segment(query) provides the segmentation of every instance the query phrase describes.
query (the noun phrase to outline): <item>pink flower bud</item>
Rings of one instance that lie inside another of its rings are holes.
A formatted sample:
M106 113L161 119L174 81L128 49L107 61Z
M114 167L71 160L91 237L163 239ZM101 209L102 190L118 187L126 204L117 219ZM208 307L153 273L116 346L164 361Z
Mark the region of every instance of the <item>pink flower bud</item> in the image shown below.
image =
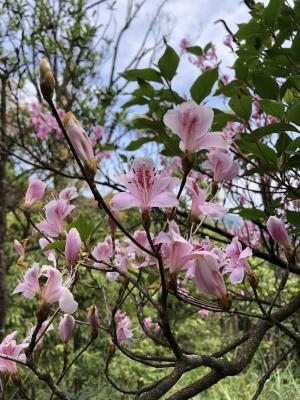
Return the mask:
M14 242L14 247L17 253L20 257L24 257L25 253L25 250L23 246L19 241L15 239Z
M267 228L269 233L273 239L275 241L279 243L283 246L285 247L289 247L291 245L289 240L287 231L282 221L278 218L274 216L270 216L267 222Z
M29 183L29 184L25 197L25 206L29 206L33 205L36 201L41 200L43 197L45 192L46 184L41 181L37 179L32 179Z
M67 343L71 336L75 325L75 320L73 316L69 314L64 314L64 316L61 320L59 324L59 332L63 342L66 343Z
M81 241L79 233L77 229L76 228L72 228L68 233L66 236L65 257L67 266L68 265L73 265L75 264L77 259L80 252Z
M91 331L92 336L96 336L95 337L98 335L99 323L99 314L98 310L96 306L90 306L88 309L88 321L90 325Z
M65 116L63 121L66 131L71 142L79 158L83 161L89 161L94 160L94 156L91 142L87 134L75 117L70 111Z

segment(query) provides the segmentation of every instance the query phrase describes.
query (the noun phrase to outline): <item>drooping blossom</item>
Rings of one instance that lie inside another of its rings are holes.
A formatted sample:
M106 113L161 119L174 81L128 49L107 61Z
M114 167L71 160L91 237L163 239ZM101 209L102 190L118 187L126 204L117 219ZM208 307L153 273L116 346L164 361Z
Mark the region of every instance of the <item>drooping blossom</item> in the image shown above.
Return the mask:
M73 186L63 189L59 194L59 199L64 200L70 202L74 199L78 197L78 193L76 188Z
M65 116L63 122L68 136L71 142L78 157L83 161L89 161L94 160L94 155L93 151L92 144L87 134L79 122L71 112L68 112Z
M65 254L66 265L73 265L75 264L80 252L81 243L81 239L78 230L74 227L67 233L66 237Z
M121 312L119 309L115 315L116 325L116 333L118 341L121 344L131 339L133 335L132 331L130 330L132 323L132 322L125 312Z
M239 166L237 162L233 160L230 156L223 151L219 149L214 149L209 151L208 159L201 165L205 168L213 172L213 178L215 182L220 182L224 180L230 180L237 176L239 172Z
M194 260L187 272L187 275L192 278L197 287L205 293L217 296L220 299L226 296L227 291L223 276L222 275L219 270L218 257L217 255L210 251L203 250L201 251L195 252L193 256Z
M56 237L64 233L64 220L71 212L75 207L75 206L71 204L67 201L63 199L59 199L57 200L53 200L48 203L45 207L45 213L46 219L42 220L37 226L43 233L51 237Z
M214 113L211 108L199 105L192 101L188 101L181 104L175 109L170 110L165 114L163 119L166 126L179 136L181 140L180 145L180 150L195 153L202 149L218 148L227 149L228 147L228 143L225 139L223 134L219 132L217 133L210 133L208 132L212 125Z
M26 358L25 354L21 354L24 348L28 347L28 343L22 343L17 345L16 341L17 331L15 331L5 337L2 341L0 345L0 353L7 356L15 358L25 363L26 362ZM17 374L17 363L14 361L6 359L0 357L0 374L8 374L13 376Z
M41 181L38 179L33 179L31 180L30 180L28 188L25 195L25 206L31 207L29 206L31 206L37 201L42 199L44 195L46 187L46 184Z
M57 269L51 266L43 266L42 271L40 268L38 263L34 263L32 267L25 273L23 282L18 285L13 292L13 294L22 293L25 298L31 299L35 296L39 299L40 303L44 303L50 305L56 302L59 302L59 306L64 312L72 314L77 310L78 303L74 299L73 295L67 287L63 285L61 272ZM42 275L47 277L47 281L43 287L40 287L39 279Z
M190 46L190 43L188 39L185 38L181 39L181 40L179 44L180 48L184 51Z
M159 233L156 240L156 244L162 244L162 252L164 257L171 272L177 274L187 263L191 254L194 246L184 239L180 234L179 228L175 221L171 221L169 224L169 230L167 233L163 232Z
M63 343L67 343L72 335L75 324L75 320L73 316L69 314L64 314L64 315L61 319L59 325L59 332Z
M246 247L243 251L241 243L238 241L238 237L234 237L230 245L229 243L226 249L226 254L228 258L224 269L223 270L223 274L230 273L230 280L232 284L240 283L243 281L245 273L251 276L252 271L247 259L250 256L252 256L252 249Z
M267 228L269 233L273 239L274 240L279 243L283 246L287 248L292 245L291 244L288 235L288 233L282 221L278 218L274 216L270 216L267 222Z
M192 199L191 214L192 218L196 218L200 215L205 216L209 216L212 218L222 218L226 212L226 208L220 205L213 202L206 202L207 194L205 190L201 190L194 179L188 178L187 187L188 190L191 194Z
M178 201L175 195L171 190L177 184L178 180L175 178L169 176L165 176L161 173L155 170L154 164L152 160L148 158L136 158L129 173L121 174L118 179L118 182L126 187L129 191L129 193L119 193L114 196L112 200L112 209L117 210L126 209L134 207L139 207L143 210L148 210L152 207L163 207L161 208L173 207L177 205Z
M233 42L232 35L229 35L225 36L225 37L223 41L224 45L228 47L233 51Z

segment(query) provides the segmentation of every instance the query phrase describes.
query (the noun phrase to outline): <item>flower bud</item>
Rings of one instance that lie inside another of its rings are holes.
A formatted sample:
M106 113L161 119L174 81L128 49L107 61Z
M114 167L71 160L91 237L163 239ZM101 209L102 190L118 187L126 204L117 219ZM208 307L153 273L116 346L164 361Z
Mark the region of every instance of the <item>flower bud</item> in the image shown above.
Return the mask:
M80 252L81 242L80 236L78 231L76 228L72 228L67 234L66 237L65 256L66 264L70 266L75 264L77 259Z
M273 239L275 241L279 243L283 246L287 248L291 246L291 244L289 240L287 231L282 221L278 218L274 216L270 216L267 222L267 228L270 235Z
M86 173L93 179L96 173L97 167L97 163L94 157L93 149L92 144L87 134L79 122L71 112L68 112L65 116L63 122L65 128L68 136L79 159L84 162L85 166Z
M64 316L61 320L59 324L59 332L63 342L66 343L68 342L72 334L75 324L75 320L73 316L69 314L64 314Z
M91 331L91 335L94 339L95 338L98 336L99 322L99 314L98 310L96 306L90 306L88 309L88 321L90 325Z
M47 59L46 58L42 58L40 62L40 88L43 96L46 101L51 101L53 97L55 85L55 81L52 72L51 67Z

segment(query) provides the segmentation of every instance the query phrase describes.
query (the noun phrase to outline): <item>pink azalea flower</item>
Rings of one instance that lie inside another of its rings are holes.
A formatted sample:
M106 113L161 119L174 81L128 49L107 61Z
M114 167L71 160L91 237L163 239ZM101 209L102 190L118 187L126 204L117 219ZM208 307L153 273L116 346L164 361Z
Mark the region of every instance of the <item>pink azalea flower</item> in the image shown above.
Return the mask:
M92 256L98 261L109 262L109 261L112 256L112 245L111 238L109 237L103 242L101 242L96 245L92 252ZM94 265L96 266L99 264L97 263Z
M201 309L200 308L199 313L202 317L208 317L210 315L210 311L206 309Z
M68 136L79 158L83 161L89 161L94 159L94 155L93 151L92 144L87 134L75 117L70 111L65 116L64 121L64 125Z
M37 225L40 230L47 235L51 237L56 237L64 233L64 220L71 212L76 206L72 205L67 201L62 199L57 200L53 200L48 203L45 208L46 219L42 221Z
M196 218L200 215L205 216L209 216L212 218L222 218L227 210L222 206L215 203L206 201L207 195L206 190L201 190L194 179L188 178L187 187L191 194L192 198L192 202L191 213L192 217Z
M72 294L67 287L63 286L62 281L62 275L60 271L53 267L49 266L43 266L43 274L48 278L46 283L42 289L41 294L42 299L48 304L50 305L56 302L59 302L59 307L66 313L73 314L77 310L78 304L74 299Z
M226 35L223 41L224 45L228 47L233 51L233 40L231 35L227 35L227 37Z
M66 236L65 257L67 266L68 265L73 265L75 264L80 252L81 243L81 239L79 233L77 229L73 227L67 234Z
M78 197L77 189L73 186L63 189L59 194L59 199L64 200L70 202L74 199Z
M208 160L203 163L203 167L208 169L212 171L214 175L214 181L219 182L226 180L230 180L237 176L239 172L239 167L238 163L233 160L230 156L219 149L214 149L210 151L208 156Z
M233 284L242 282L244 278L245 273L249 275L253 272L247 260L248 257L252 255L252 250L248 247L243 250L241 244L238 240L238 237L234 237L230 245L229 243L226 249L226 254L229 259L227 260L227 264L223 270L223 274L230 272L230 280Z
M175 221L171 221L169 224L169 229L168 233L162 232L157 236L156 244L162 243L162 252L171 272L176 274L186 265L193 250L193 246L183 238L180 234L179 228Z
M41 274L40 273L40 268L38 263L34 263L31 268L27 270L24 276L24 282L21 283L14 289L13 294L20 293L22 293L25 298L31 299L40 292L39 278Z
M205 293L217 296L219 298L223 298L226 294L226 288L225 283L223 277L219 271L218 256L210 251L201 251L195 252L193 256L194 260L189 269L187 275L192 277L197 287Z
M136 158L131 169L128 173L120 175L118 181L128 189L130 193L119 193L114 196L112 200L112 208L116 210L127 209L133 207L139 207L143 210L147 210L153 207L173 207L178 204L178 200L171 190L178 182L176 178L168 177L164 176L160 173L155 171L154 162L148 158Z
M25 206L29 206L33 205L36 201L41 200L43 197L45 192L46 184L41 181L37 179L32 179L29 183L29 185L27 191L25 195Z
M132 322L125 312L121 312L119 309L115 315L116 323L116 333L118 341L121 344L131 339L133 335L131 330L130 330L132 323Z
M21 361L25 363L26 362L26 358L25 354L21 354L22 350L27 347L28 347L28 343L24 343L17 345L15 339L17 335L16 331L5 337L2 341L0 345L0 353L4 355L16 358ZM17 375L17 363L14 361L8 360L0 357L0 374L8 373L10 375Z
M291 245L288 235L288 233L282 221L278 218L274 216L270 216L267 222L267 228L269 233L273 239L274 240L279 243L283 246L287 248Z
M63 318L61 318L59 325L59 331L61 338L64 343L67 343L72 335L73 330L75 325L75 320L73 316L69 314L64 314Z
M94 134L95 132L95 137L98 139L102 138L104 135L104 130L103 126L99 125L97 125L93 128Z
M187 151L191 153L195 153L202 149L218 148L227 149L228 147L228 143L225 139L222 133L208 133L213 121L214 112L211 108L199 105L192 101L188 101L181 104L175 109L170 110L165 114L163 119L166 126L179 136L181 140L180 145L180 149L183 151Z
M190 42L185 38L181 39L181 40L179 45L182 50L186 50L190 45Z

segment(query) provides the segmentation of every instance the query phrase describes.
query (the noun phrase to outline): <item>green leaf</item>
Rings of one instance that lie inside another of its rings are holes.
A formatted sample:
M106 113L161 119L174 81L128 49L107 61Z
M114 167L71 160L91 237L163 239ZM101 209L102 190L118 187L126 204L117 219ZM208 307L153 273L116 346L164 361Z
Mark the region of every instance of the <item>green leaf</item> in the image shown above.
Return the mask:
M159 121L152 120L148 118L138 117L139 118L135 118L132 122L136 129L145 129L150 130L154 132L160 132L163 130L164 132L164 125Z
M288 210L286 212L288 222L296 227L299 232L300 226L300 212L296 211L292 211Z
M300 125L300 102L299 102L295 104L290 106L287 111L286 115L287 119L297 124L298 125Z
M265 9L263 13L263 17L265 21L268 26L274 27L280 14L280 11L282 6L283 0L270 0L268 5Z
M203 55L203 51L201 47L199 46L190 46L192 47L188 47L187 46L186 51L190 53L198 56L202 56Z
M126 108L130 107L134 105L143 105L148 104L148 100L143 97L134 97L122 105L122 108Z
M243 208L239 211L239 215L243 218L251 220L265 219L265 217L266 217L264 212L258 209L252 208Z
M156 139L152 138L146 137L142 137L138 139L133 141L130 144L129 142L128 146L124 149L128 151L133 151L137 150L145 144L151 142L152 142Z
M279 86L275 80L265 73L263 72L256 72L252 73L253 84L256 91L262 98L271 99L277 99L279 94Z
M198 103L201 103L211 92L214 85L218 78L218 68L216 68L203 72L197 79L193 84L190 90L191 96L194 101Z
M66 241L67 240L58 240L53 242L52 242L48 244L43 248L43 252L45 252L54 249L63 250L65 249Z
M221 130L225 127L228 122L237 122L241 123L242 122L239 118L232 114L223 112L223 111L216 109L214 109L214 118L212 127L212 131L219 131Z
M271 115L281 119L284 113L285 109L283 104L279 102L271 100L269 100L263 99L265 100L261 100L260 105L261 109L266 113L269 115Z
M84 241L88 240L94 228L94 224L81 215L74 221L74 222L68 225L68 232L71 228L75 227L78 230L81 240Z
M158 62L158 66L161 72L162 76L164 76L168 81L172 80L176 73L177 69L180 59L176 52L173 48L168 45L167 45L165 51L163 55L159 60Z
M152 85L147 82L142 80L138 80L138 83L140 87L134 91L132 93L133 96L138 96L136 97L144 96L152 98L155 94L155 91Z
M250 118L252 110L252 100L250 96L246 94L244 94L240 92L239 94L231 98L230 102L229 100L229 105L234 112L242 118L246 119L247 120Z
M272 124L268 125L258 128L252 132L252 133L247 136L247 139L252 142L255 142L261 138L269 135L274 133L278 133L288 131L294 132L296 131L298 132L297 128L290 124L284 123L275 123L277 124Z
M129 81L136 81L140 80L151 81L162 83L162 80L160 75L159 72L151 68L146 68L142 69L135 69L123 72L121 75L124 78Z

